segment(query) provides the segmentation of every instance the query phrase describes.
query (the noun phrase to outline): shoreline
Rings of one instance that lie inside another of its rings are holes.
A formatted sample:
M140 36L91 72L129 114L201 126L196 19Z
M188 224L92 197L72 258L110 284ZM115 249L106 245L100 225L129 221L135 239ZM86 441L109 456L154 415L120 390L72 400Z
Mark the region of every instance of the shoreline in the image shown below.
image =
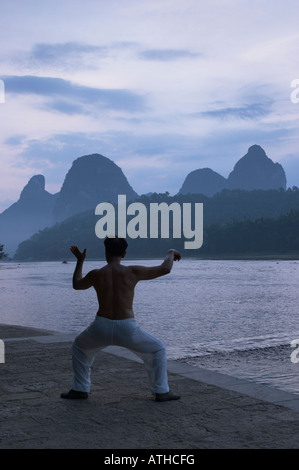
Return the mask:
M277 253L261 254L257 253L249 254L237 254L227 253L229 254L205 255L205 254L194 256L186 256L186 255L181 258L184 260L210 260L212 261L217 260L233 261L235 260L242 261L253 260L251 261L283 260L289 261L293 260L295 261L299 260L299 253ZM52 262L64 264L68 264L76 261L72 259L30 260L17 260L11 259L9 260L2 260L0 264L0 269L2 265L17 264L32 263L45 262ZM147 257L145 256L141 258L126 256L125 261L141 261L159 260L164 257ZM105 258L86 258L86 262L90 261L95 262L93 261L106 262Z

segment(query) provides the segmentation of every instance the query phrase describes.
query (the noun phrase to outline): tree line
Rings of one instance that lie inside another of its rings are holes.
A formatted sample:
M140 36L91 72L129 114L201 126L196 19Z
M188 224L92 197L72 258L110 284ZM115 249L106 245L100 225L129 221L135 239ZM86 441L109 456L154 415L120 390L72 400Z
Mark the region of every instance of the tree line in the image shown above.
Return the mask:
M156 238L144 238L128 239L129 247L126 255L130 258L155 258L164 256L166 250L172 247L181 251L185 257L218 256L226 255L283 254L299 254L299 191L297 187L287 191L273 190L266 191L260 190L251 191L233 190L224 190L212 197L196 194L170 196L166 193L142 196L137 200L147 207L154 202L158 203L165 202L169 205L173 202L184 203L189 202L193 203L202 202L204 210L204 220L203 245L199 250L184 250L184 239L173 238L171 231L168 239ZM76 244L82 248L87 247L87 258L92 259L104 259L104 250L103 241L95 236L95 225L97 220L95 210L84 212L36 233L29 239L20 244L15 255L15 260L57 260L72 259L69 249L69 245Z
M6 258L7 256L7 255L4 251L4 245L1 245L0 243L0 260Z

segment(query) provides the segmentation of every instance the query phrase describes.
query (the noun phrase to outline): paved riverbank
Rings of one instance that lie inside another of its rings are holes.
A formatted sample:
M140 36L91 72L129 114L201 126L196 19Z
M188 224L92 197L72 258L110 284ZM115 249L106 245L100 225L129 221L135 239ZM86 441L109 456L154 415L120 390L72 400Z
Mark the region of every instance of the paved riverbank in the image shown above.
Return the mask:
M62 400L59 393L69 390L72 378L71 359L71 347L73 335L61 335L29 328L0 325L0 336L5 346L5 363L0 363L0 391L1 395L0 412L1 421L0 434L0 449L7 449L135 449L186 449L190 455L192 449L249 448L299 448L299 396L294 395L208 371L169 361L169 382L172 390L183 396L178 402L155 403L148 389L147 375L142 364L131 359L130 353L124 358L124 350L112 348L98 353L94 362L92 391L88 400L76 401Z

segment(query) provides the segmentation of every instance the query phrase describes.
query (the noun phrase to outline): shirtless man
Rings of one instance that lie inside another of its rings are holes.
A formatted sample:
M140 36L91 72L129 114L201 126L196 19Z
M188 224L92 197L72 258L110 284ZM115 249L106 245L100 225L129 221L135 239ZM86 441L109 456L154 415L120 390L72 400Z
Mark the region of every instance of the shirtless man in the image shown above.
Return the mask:
M73 288L77 290L93 287L96 291L99 304L99 308L95 319L86 330L81 333L74 341L72 357L74 377L71 390L67 393L60 394L62 398L77 399L86 399L90 390L90 373L96 350L104 348L111 344L125 347L133 351L143 360L149 377L150 387L156 401L163 401L176 400L181 398L169 391L167 372L167 362L165 346L161 341L142 330L137 324L134 317L133 308L134 288L139 281L153 279L170 273L174 261L179 261L181 257L180 253L173 249L169 250L161 265L149 267L135 265L125 266L120 263L126 253L127 243L124 238L106 238L104 242L107 263L103 268L90 271L84 278L82 274L82 269L86 254L86 248L81 253L77 246L71 246L71 252L78 258L73 277Z

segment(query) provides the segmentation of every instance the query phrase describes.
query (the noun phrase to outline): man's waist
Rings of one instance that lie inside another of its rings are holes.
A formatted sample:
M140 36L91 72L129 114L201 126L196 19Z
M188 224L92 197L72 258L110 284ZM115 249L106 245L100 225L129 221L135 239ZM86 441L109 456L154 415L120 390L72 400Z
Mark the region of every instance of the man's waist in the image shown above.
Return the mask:
M118 313L106 312L98 311L96 316L106 318L112 320L122 320L127 319L134 318L134 314L132 310L131 311L119 312Z

